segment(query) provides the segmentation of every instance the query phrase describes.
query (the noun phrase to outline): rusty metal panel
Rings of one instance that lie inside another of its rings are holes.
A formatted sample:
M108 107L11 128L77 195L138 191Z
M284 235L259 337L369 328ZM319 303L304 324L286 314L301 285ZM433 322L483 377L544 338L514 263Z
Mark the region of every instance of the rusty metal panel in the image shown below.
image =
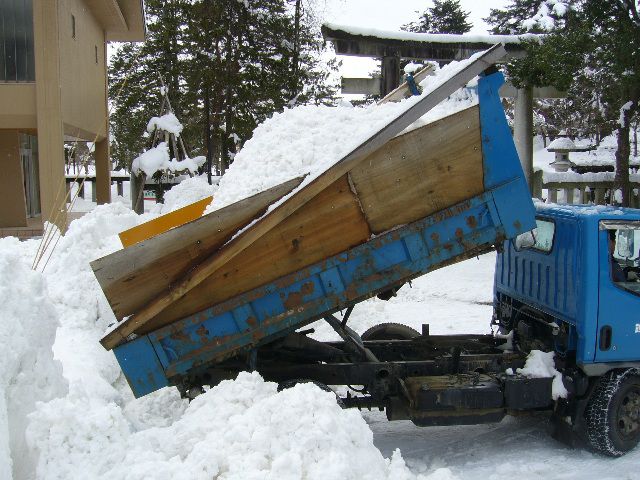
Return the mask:
M483 194L431 216L372 239L364 244L193 315L116 348L116 353L125 346L130 352L138 342L145 348L150 343L156 351L167 381L176 381L179 377L206 365L269 342L325 315L366 299L376 293L449 263L489 250L505 235L498 213L505 205L495 206L492 194ZM127 360L120 362L125 374L131 368L136 371L146 367ZM147 394L152 385L140 388L134 383L132 387L136 395Z

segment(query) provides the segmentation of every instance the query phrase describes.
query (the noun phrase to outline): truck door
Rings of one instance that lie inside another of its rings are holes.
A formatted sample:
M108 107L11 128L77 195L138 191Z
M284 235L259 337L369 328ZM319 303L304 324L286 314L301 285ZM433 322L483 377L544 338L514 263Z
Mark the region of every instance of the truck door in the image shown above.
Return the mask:
M595 360L599 362L630 361L637 361L640 350L640 262L639 258L640 242L640 222L602 221L598 233L599 237L599 288L598 329Z

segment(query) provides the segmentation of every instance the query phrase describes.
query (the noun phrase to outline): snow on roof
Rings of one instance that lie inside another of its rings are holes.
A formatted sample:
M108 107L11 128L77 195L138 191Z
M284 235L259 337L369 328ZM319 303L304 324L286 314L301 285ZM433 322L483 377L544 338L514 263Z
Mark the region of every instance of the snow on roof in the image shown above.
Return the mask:
M518 44L526 40L533 40L540 41L543 35L532 34L514 35L501 35L479 34L465 33L467 34L439 34L419 33L390 30L382 30L371 28L367 28L331 23L326 23L323 25L332 30L341 30L353 35L367 36L393 40L441 43L477 43L496 44L500 43L511 44Z
M551 151L556 150L571 150L577 147L575 144L570 138L564 137L559 137L554 140L547 146L547 150Z

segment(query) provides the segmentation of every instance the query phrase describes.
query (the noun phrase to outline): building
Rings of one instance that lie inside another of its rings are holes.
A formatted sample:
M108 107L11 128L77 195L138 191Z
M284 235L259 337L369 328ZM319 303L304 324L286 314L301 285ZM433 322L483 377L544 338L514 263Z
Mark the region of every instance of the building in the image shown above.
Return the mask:
M142 0L0 0L0 168L2 172L0 176L0 227L5 233L11 228L42 224L43 220L52 221L64 229L67 221L65 199L64 142L76 140L95 142L97 201L102 204L110 201L110 170L108 136L107 77L107 41L144 41L145 30Z

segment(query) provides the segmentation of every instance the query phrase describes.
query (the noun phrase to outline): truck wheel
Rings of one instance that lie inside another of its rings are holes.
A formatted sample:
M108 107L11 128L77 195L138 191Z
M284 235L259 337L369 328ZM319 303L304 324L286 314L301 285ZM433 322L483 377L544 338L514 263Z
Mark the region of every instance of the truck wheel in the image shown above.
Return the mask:
M279 383L277 390L279 392L293 387L298 384L303 383L312 383L320 389L324 391L333 393L336 398L336 403L343 409L347 408L346 407L341 397L332 389L327 385L323 383L313 380L307 379L295 379L293 380L289 380Z
M369 340L409 340L420 336L420 333L414 329L405 325L394 323L381 323L366 330L361 336L362 340L368 341Z
M631 450L640 442L640 378L639 371L634 369L620 371L613 371L608 373L601 378L592 395L585 411L586 430L588 443L596 451L609 456L618 457Z

